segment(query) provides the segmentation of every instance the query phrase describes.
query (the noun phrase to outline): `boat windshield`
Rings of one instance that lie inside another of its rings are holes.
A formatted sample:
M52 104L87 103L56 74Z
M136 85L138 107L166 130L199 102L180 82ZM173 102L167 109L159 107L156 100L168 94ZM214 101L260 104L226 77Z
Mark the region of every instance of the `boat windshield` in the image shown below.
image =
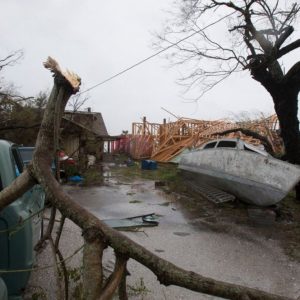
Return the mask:
M214 148L217 142L213 142L206 144L203 149L205 149Z
M217 148L236 148L236 142L234 141L229 141L223 140L225 141L220 141L217 146Z

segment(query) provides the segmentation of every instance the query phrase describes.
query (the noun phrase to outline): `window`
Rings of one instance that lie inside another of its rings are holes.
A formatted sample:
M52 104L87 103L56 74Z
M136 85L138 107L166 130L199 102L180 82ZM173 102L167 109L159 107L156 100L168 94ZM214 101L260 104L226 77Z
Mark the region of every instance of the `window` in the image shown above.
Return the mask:
M27 148L29 149L23 148L19 148L19 150L22 160L28 162L26 161L30 162L31 161L33 156L33 152L34 148Z
M211 142L213 143L209 143L205 145L203 149L205 149L214 148L217 142Z
M16 173L17 177L21 172L22 174L23 168L23 163L20 155L18 149L14 146L13 145L12 150L13 157Z
M217 146L217 148L236 148L236 142L234 141L220 141Z

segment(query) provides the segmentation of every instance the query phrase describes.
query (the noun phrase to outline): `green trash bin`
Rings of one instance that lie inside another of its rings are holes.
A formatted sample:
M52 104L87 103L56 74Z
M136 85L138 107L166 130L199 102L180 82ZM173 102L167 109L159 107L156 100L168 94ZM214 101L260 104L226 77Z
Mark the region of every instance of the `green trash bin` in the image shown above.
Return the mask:
M29 279L30 271L33 265L35 257L34 247L40 236L42 217L42 211L44 204L44 193L40 187L36 185L22 196L0 212L0 275L7 286L8 299L22 299L21 295L25 288ZM23 163L18 151L18 147L9 142L0 139L0 191L7 186L23 171Z

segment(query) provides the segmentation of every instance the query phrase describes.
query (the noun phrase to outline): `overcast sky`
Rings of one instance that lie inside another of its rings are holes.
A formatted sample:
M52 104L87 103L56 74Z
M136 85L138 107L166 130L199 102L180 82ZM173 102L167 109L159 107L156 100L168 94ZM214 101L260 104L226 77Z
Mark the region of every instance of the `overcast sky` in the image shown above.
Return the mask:
M105 1L53 0L49 1L31 0L1 0L1 39L0 58L17 49L24 49L24 59L17 65L6 70L4 74L7 80L15 83L20 93L26 96L36 95L40 91L52 89L52 79L49 72L41 64L49 55L56 59L61 65L77 73L82 79L84 90L106 79L156 52L151 47L154 38L151 32L160 31L167 16L165 10L169 8L172 0L119 0ZM168 68L168 62L161 57L156 57L88 93L90 98L85 107L90 106L93 111L101 112L110 135L120 134L122 130L131 130L131 122L140 122L142 117L146 116L148 121L161 123L163 119L176 120L171 115L160 108L163 107L178 116L201 119L220 119L243 111L273 113L273 103L268 93L245 72L234 76L220 85L196 103L186 103L182 94L182 88L175 83L179 76L178 69ZM291 62L300 57L300 52L296 51L289 57ZM294 36L299 38L299 30Z

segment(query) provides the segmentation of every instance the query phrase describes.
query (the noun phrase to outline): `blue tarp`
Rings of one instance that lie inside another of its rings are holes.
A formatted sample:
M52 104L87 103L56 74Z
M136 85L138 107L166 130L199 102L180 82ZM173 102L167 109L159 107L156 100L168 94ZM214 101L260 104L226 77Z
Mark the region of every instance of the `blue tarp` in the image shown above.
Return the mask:
M142 160L141 164L141 168L144 170L156 170L157 168L157 162L152 160Z

